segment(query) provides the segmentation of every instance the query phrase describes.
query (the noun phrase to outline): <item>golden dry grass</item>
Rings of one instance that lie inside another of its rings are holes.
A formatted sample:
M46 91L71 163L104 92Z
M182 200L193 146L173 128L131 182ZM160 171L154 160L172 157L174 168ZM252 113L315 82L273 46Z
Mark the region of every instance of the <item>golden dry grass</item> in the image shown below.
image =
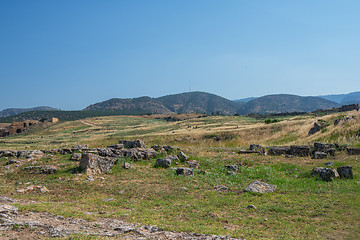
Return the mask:
M275 145L307 144L315 141L336 142L343 144L357 145L359 140L355 137L360 125L359 113L355 111L344 113L337 113L321 117L316 117L311 115L283 118L281 122L266 125L263 120L257 120L253 118L234 116L217 116L199 117L195 115L176 116L184 120L169 122L157 116L118 116L89 118L75 121L61 122L43 129L35 129L28 133L3 138L0 144L0 149L40 149L63 148L78 144L88 144L92 147L103 147L115 143L120 139L133 139L137 138L145 140L148 146L152 144L169 144L181 147L191 146L206 147L246 147L250 144ZM307 135L314 122L320 119L328 123L326 129L311 136ZM352 119L334 127L335 119L343 118L344 115Z

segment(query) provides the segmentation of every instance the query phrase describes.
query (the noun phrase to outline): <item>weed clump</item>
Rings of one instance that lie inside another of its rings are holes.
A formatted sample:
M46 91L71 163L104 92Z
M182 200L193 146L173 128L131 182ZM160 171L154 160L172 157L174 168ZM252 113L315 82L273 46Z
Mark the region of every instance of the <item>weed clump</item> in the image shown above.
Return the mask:
M266 125L267 124L268 124L280 122L280 120L278 119L267 119L264 121Z

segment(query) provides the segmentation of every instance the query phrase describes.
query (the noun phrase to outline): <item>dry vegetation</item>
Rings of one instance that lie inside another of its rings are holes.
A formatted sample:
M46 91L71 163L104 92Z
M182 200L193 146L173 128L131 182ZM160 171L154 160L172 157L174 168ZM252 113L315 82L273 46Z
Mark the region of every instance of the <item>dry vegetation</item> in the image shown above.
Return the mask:
M345 113L350 119L334 127L334 120L345 118L340 114L317 117L309 115L281 119L279 123L265 124L263 120L237 116L183 117L182 121L165 121L163 116L131 116L99 117L76 121L60 123L47 128L1 139L0 149L46 149L68 147L77 144L88 144L92 147L102 147L116 143L120 139L143 139L147 145L157 144L181 147L192 160L197 160L200 164L193 177L178 177L173 170L154 168L156 159L136 162L126 159L119 159L119 163L114 167L112 173L96 177L94 182L85 181L86 175L77 171L78 162L70 161L70 155L45 157L34 162L26 162L18 168L0 169L1 186L0 195L14 197L24 202L17 205L23 211L44 211L58 215L92 220L102 218L117 218L125 221L157 225L166 230L187 231L210 234L224 234L239 238L254 239L359 239L360 235L359 225L360 217L359 157L339 153L335 158L315 160L308 157L297 157L293 158L252 155L239 155L234 151L239 148L247 148L249 144L256 143L267 146L276 145L306 144L314 141L333 142L355 146L359 146L359 136L360 117L357 111ZM323 165L328 161L334 161L334 167L350 165L354 168L354 179L325 182L310 176L311 168ZM243 192L244 188L255 179L277 185L278 189L275 193L262 195ZM23 171L24 166L52 164L62 169L53 175L30 174ZM29 193L16 193L16 189L23 188L28 184L37 184L46 186L51 191L45 194ZM326 129L308 137L308 132L318 118L328 123ZM242 163L243 167L235 175L227 175L224 165ZM124 161L131 162L137 167L132 170L126 170L121 167ZM225 192L217 192L212 188L217 185L226 185L230 189ZM247 209L248 204L254 204L258 209ZM4 165L8 159L0 158L0 164ZM186 166L184 162L176 166L173 162L173 167ZM114 201L103 201L111 197ZM200 174L204 170L209 174Z
M334 120L344 118L344 113L340 113L321 117L316 117L311 115L288 118L282 118L281 122L265 125L264 121L248 117L234 116L214 116L204 117L197 115L171 115L171 117L183 120L178 121L166 121L166 115L140 116L126 116L98 117L81 120L60 123L44 129L35 129L29 133L17 135L5 138L0 142L0 149L45 149L70 147L76 144L88 144L92 147L102 147L115 143L120 139L127 139L132 140L136 138L145 140L148 146L152 144L169 144L181 147L190 146L213 147L246 147L250 144L255 143L266 145L278 145L307 144L315 141L334 142L341 144L355 145L360 144L356 136L359 132L359 112L353 111L345 115L352 118L334 127ZM320 132L308 137L308 132L315 121L320 119L326 121L329 125Z

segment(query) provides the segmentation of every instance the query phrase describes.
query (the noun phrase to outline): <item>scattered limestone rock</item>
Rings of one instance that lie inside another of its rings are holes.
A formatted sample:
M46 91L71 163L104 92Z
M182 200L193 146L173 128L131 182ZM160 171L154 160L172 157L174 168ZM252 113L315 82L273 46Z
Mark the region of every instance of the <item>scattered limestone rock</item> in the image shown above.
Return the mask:
M265 148L261 146L258 144L252 144L249 146L249 150L241 150L240 149L239 154L244 153L258 153L260 155L267 155Z
M18 208L15 206L10 205L6 205L0 204L0 214L13 214L17 215L18 213Z
M15 159L13 159L9 160L9 161L4 164L6 165L17 164L21 163L19 161Z
M282 147L276 146L272 146L274 147L270 147L268 151L268 155L277 156L284 155L288 154L288 152L290 149L290 147L286 146Z
M123 233L135 232L137 229L137 228L129 226L122 226L124 227L120 227L114 228L115 231L119 231Z
M248 150L242 149L238 151L238 154L249 154L256 153L260 154L263 152L256 150Z
M155 162L155 167L169 168L171 165L172 160L169 158L164 158L162 159L157 159L156 164Z
M316 159L322 159L327 158L327 154L328 153L322 152L317 151L313 153L313 157L311 158Z
M154 145L152 146L151 147L151 148L158 152L162 152L166 150L160 145Z
M178 159L177 155L169 155L167 156L163 159L168 159L172 161L179 161L179 157Z
M82 156L82 154L80 153L73 153L72 158L71 156L71 160L76 161L80 161Z
M251 204L247 206L247 208L252 209L257 209L257 207Z
M200 167L199 166L199 162L195 160L191 160L186 162L189 168L193 168L192 169Z
M180 151L177 156L181 162L184 162L190 158L186 155L186 154L181 151Z
M84 144L82 145L74 145L73 144L72 149L76 150L74 149L79 150L85 150L89 148L89 145L88 144Z
M244 190L245 192L260 193L271 193L276 191L277 187L276 185L273 185L258 181L254 181Z
M68 148L63 148L65 149L54 149L50 150L50 153L64 155L71 154L72 152L72 150Z
M157 154L157 153L154 149L150 148L151 149L145 149L134 148L126 150L123 154L125 156L123 157L128 157L134 160L144 160L152 158L156 156Z
M323 128L325 127L326 123L321 121L317 121L316 123L315 121L313 128L310 129L308 134L309 136L314 134L318 132Z
M53 174L57 172L57 168L55 166L49 165L45 165L43 166L33 166L25 167L24 170L29 172L33 174L37 173L44 174Z
M189 176L194 175L194 173L193 169L189 168L182 167L184 168L177 168L176 170L176 174L179 175Z
M229 171L237 172L239 170L239 166L237 165L226 165L225 168Z
M12 203L17 201L18 200L5 196L0 196L0 202L2 203L6 203L11 202Z
M173 151L174 149L174 148L168 145L164 145L163 148L166 152Z
M310 146L304 145L292 145L288 151L287 154L293 155L296 156L304 157L312 155L311 154L311 150Z
M325 162L325 166L329 166L330 167L334 166L335 163L331 161L330 161L326 163Z
M115 154L112 148L97 148L98 154L103 157L117 157L117 156L116 152Z
M114 198L105 198L107 199L104 199L101 201L108 202L114 201Z
M114 164L114 160L115 159L102 157L94 154L88 153L84 153L80 161L80 168L88 175L93 175L105 173L110 172Z
M228 187L223 185L217 185L219 186L214 186L214 190L219 192L223 192L228 190Z
M116 144L114 145L108 146L108 148L118 149L119 150L124 148L124 144Z
M94 180L93 176L90 175L89 174L85 180L86 181L94 181Z
M258 150L262 150L264 148L262 147L258 144L251 144L249 148L249 150L258 151Z
M326 150L330 148L334 148L336 146L333 144L329 144L317 142L314 142L314 149L315 151L326 152Z
M143 141L139 140L131 141L123 140L119 140L119 144L124 144L122 145L126 148L145 148L145 143Z
M331 156L335 156L336 150L335 148L330 148L326 150L326 153Z
M30 186L29 186L24 189L20 189L16 190L16 192L21 193L30 192L30 191L34 192L43 193L49 192L49 190L44 186L38 186L32 185Z
M322 180L327 181L332 181L334 179L339 177L339 176L338 172L334 169L332 168L317 167L313 168L311 175L314 176L319 176Z
M348 154L351 155L360 155L360 148L355 148L347 147L346 149Z
M39 150L33 150L30 152L31 153L27 155L26 158L29 159L41 158L44 154L44 152Z
M353 174L352 167L348 165L344 166L341 166L337 168L337 171L340 177L340 178L344 178L353 179Z
M131 163L125 162L124 161L123 168L126 169L135 169L135 168Z

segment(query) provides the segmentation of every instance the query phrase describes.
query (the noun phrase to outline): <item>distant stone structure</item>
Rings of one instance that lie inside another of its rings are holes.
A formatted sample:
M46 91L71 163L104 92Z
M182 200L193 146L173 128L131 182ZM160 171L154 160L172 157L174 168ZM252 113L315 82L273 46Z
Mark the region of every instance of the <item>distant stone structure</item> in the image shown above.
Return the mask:
M58 118L52 117L53 118L49 121L53 123L56 123L60 120Z
M4 128L0 128L0 137L7 137L5 136L21 133L25 131L29 128L34 126L45 127L46 127L52 124L59 122L59 119L54 117L47 121L30 120L22 121L15 121L8 127Z
M27 120L29 121L15 122L14 122L10 125L9 134L10 135L23 132L26 129L34 125L39 124L39 121L33 120Z
M0 137L4 137L9 135L9 130L5 128L0 128Z

